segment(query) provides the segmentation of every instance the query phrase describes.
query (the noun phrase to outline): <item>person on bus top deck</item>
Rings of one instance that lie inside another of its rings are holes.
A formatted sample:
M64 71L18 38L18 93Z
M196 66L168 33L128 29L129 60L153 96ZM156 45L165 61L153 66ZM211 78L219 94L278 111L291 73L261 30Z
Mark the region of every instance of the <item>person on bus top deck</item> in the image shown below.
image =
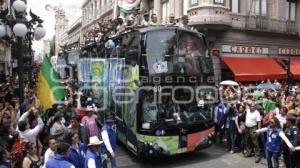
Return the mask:
M132 13L126 18L127 22L130 21L132 21L132 25L128 25L128 22L126 25L128 28L132 28L136 27L141 26L142 18L141 20L141 15L139 14L139 10L138 8L134 8L132 11Z
M170 14L169 17L168 23L164 24L167 26L175 26L177 24L175 19L175 15L174 14Z
M149 13L145 12L143 16L143 18L141 24L141 25L147 27L145 26L150 26L150 20Z
M117 167L116 158L116 154L115 154L117 146L117 139L115 123L116 121L114 116L113 115L109 115L106 119L105 123L102 128L101 132L101 136L103 140L104 144L103 142L102 146L101 146L104 152L110 160L112 168L116 168ZM107 160L104 160L103 163L103 167L107 167Z
M150 25L154 26L159 25L157 15L153 13L151 16L151 18Z
M179 27L185 28L186 29L193 30L193 28L187 24L189 24L189 19L187 15L183 15L181 19L181 24L180 22Z

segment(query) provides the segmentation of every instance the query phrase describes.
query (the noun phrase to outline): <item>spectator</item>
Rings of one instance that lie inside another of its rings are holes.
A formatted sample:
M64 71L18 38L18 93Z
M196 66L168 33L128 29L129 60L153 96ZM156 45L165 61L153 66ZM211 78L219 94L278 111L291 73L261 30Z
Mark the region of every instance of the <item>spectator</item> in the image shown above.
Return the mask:
M25 145L26 156L25 157L23 161L22 168L39 168L42 164L42 163L39 158L37 154L37 148L35 144L31 142L27 142Z
M70 152L70 145L66 144L68 143L62 143L62 142L58 144L56 153L54 159L47 161L46 166L46 168L76 168L71 163L67 161L68 156L69 158Z
M226 126L227 132L227 136L228 152L229 150L231 154L233 154L235 149L237 129L235 123L235 121L238 115L238 113L236 109L235 105L231 104L227 113L226 114L227 121Z
M245 140L247 153L246 153L245 157L250 157L251 155L251 150L254 149L255 153L256 160L255 161L256 163L260 162L261 159L260 150L257 139L257 134L254 133L256 130L261 128L261 118L260 114L256 109L256 107L254 103L252 103L251 106L246 109L246 120L245 124L246 128L245 133Z
M288 110L286 107L282 107L279 114L276 115L276 117L279 121L280 123L281 129L284 129L287 121L286 121Z
M243 151L243 154L247 153L245 151L245 119L246 121L245 107L242 105L239 106L239 111L238 116L237 116L235 121L238 132L238 137L237 135L238 143L239 145L240 143L240 147Z
M45 167L48 160L50 160L54 159L56 150L57 148L57 142L55 138L54 137L50 137L48 141L48 145L49 147L46 151L44 155L44 167Z
M101 156L99 152L100 150L99 146L104 142L101 142L97 136L92 136L94 137L90 137L89 142L90 142L88 146L89 146L86 152L85 163L84 167L87 168L101 168L102 166Z
M41 155L42 147L42 146L38 138L38 135L44 126L44 124L41 118L38 113L38 111L36 108L32 107L33 108L30 108L28 112L26 112L20 117L17 130L19 131L20 135L20 137L36 145L38 152L39 156ZM30 126L27 120L29 115L37 116L38 118L38 124L34 128L30 129Z
M70 149L70 154L68 160L71 163L76 167L74 168L83 168L84 166L84 158L85 154L84 147L83 143L79 142L78 139L78 134L75 132L67 132L64 137L64 141L69 144L71 144Z
M0 168L11 168L11 164L9 160L10 155L8 151L2 146L0 146L0 158L1 156L0 161Z
M56 113L54 118L52 126L50 124L50 135L56 138L56 140L61 141L63 140L63 137L66 130L66 128L64 124L64 122L65 122L63 117L61 113Z
M215 131L215 139L217 143L217 139L219 139L219 143L223 143L223 139L225 126L224 123L225 125L225 114L227 110L225 105L221 100L220 102L215 108L214 115Z
M70 121L70 126L69 124L68 128L71 132L76 133L79 135L79 141L83 143L85 147L86 148L89 142L89 137L90 137L88 128L82 124L81 125L79 116L75 115L73 116L72 117Z
M98 136L99 137L98 119L98 118L96 114L93 114L93 109L91 107L87 107L87 115L82 118L81 122L84 126L88 128L90 137L94 136Z
M114 116L110 115L111 116L108 116L103 127L101 131L101 134L104 144L102 144L103 148L104 148L104 152L110 160L112 168L117 168L116 157L115 153L116 151L117 143L116 145L117 140L115 124L115 120ZM107 167L107 160L104 160L103 163L103 167Z

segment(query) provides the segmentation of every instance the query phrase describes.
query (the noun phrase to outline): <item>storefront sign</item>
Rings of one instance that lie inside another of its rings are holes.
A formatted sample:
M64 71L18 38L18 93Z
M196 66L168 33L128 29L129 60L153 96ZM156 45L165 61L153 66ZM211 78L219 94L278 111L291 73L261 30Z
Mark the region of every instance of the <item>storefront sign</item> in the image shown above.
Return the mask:
M242 54L262 54L264 55L269 54L269 50L268 48L253 46L243 46L227 45L223 45L222 48L222 52L225 53Z
M280 55L300 55L300 49L290 48L279 48L278 53Z

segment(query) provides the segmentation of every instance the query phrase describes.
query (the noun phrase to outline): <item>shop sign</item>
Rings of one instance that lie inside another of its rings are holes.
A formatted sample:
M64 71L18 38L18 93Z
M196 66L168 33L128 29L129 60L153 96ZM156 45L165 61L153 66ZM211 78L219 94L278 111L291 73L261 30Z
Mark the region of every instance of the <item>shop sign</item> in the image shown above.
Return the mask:
M242 54L262 54L264 55L269 54L269 49L267 48L255 46L246 46L230 45L223 45L222 48L222 52L225 53Z
M300 55L300 49L290 48L279 48L278 53L280 55Z

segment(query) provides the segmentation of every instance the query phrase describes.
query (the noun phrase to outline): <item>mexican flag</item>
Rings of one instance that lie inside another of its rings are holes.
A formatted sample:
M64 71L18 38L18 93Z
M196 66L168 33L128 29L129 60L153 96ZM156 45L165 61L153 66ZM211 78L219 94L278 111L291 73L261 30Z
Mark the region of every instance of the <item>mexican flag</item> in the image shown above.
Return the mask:
M122 10L126 11L130 11L135 8L140 4L141 0L118 0L118 5Z
M48 56L46 54L45 56L40 70L37 88L37 97L40 101L41 104L44 111L52 106L55 102L63 99L66 95L66 91L65 91L63 86L60 82L59 76L55 71L53 68Z

